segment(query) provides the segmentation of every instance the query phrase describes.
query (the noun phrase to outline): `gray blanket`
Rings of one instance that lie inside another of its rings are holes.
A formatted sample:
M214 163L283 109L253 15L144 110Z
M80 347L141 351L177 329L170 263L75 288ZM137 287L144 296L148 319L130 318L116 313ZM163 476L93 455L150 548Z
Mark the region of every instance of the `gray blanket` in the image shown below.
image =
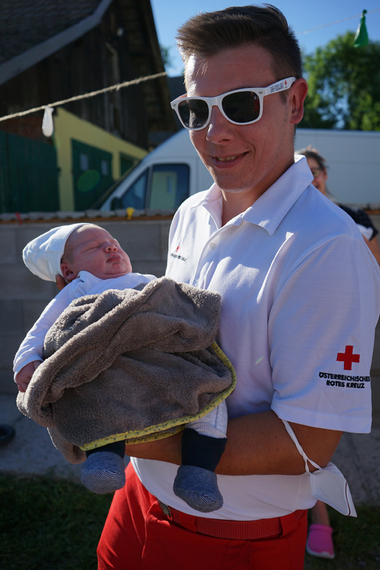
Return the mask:
M148 283L142 289L110 290L98 295L89 295L73 301L52 326L45 339L44 361L35 372L26 392L18 394L17 405L22 412L39 424L48 428L53 442L69 462L74 463L85 461L84 449L91 449L109 442L123 439L133 442L169 435L191 420L201 416L228 396L233 389L235 380L231 365L214 343L220 320L220 295L195 288L164 277Z

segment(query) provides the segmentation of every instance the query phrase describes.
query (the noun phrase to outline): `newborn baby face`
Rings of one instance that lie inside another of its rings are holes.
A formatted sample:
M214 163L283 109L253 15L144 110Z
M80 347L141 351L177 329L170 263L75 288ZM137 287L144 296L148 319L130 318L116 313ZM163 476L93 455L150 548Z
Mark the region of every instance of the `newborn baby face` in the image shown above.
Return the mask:
M104 229L96 226L89 225L85 225L80 227L71 234L67 241L65 251L61 265L62 272L66 281L71 281L75 278L81 270L89 272L101 279L107 279L122 276L133 271L129 257L122 248L117 240L111 236L111 234Z

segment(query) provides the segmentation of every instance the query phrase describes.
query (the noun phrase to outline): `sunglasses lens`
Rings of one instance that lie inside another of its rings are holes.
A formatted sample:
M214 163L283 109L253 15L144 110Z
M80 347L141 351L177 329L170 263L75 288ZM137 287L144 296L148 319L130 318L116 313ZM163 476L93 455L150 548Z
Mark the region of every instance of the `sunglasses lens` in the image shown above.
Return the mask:
M256 93L249 91L242 91L229 94L222 98L222 103L223 111L230 121L240 124L246 124L254 121L260 116L260 100ZM178 111L184 126L190 129L201 129L206 125L209 118L209 109L206 101L199 99L190 99L179 102L178 106Z
M209 112L207 103L204 101L195 99L184 101L179 103L178 108L179 113L182 121L184 125L188 128L193 129L202 128L206 123L208 119Z
M222 101L222 105L224 112L229 119L237 123L242 123L242 124L251 122L257 119L260 113L260 101L257 95L253 92L247 91L237 93L233 93L224 97Z

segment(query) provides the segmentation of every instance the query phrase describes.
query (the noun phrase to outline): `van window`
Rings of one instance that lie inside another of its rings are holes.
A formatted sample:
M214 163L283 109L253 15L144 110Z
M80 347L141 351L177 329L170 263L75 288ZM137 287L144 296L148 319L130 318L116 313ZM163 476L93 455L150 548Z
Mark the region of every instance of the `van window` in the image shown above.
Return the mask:
M149 169L146 169L121 198L121 208L131 207L140 210L148 209L169 210L176 210L179 206L189 195L189 166L186 164L160 164L152 166L149 184L150 192L147 191L148 185L148 175Z
M153 166L150 191L147 207L151 209L173 210L177 209L182 202L189 196L189 166L186 164L161 164Z
M146 169L121 198L121 207L126 209L127 207L131 207L138 210L145 210L145 205L146 193L148 174L148 169Z

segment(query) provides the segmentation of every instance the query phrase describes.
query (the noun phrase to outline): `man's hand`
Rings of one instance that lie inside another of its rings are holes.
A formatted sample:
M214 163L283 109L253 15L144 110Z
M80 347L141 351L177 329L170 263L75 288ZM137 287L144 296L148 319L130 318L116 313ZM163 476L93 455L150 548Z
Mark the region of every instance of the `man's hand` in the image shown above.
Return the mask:
M20 392L25 392L34 372L40 365L42 361L33 361L24 366L17 374L15 378L15 381Z
M58 274L55 277L55 281L57 288L61 291L67 284L62 275Z

